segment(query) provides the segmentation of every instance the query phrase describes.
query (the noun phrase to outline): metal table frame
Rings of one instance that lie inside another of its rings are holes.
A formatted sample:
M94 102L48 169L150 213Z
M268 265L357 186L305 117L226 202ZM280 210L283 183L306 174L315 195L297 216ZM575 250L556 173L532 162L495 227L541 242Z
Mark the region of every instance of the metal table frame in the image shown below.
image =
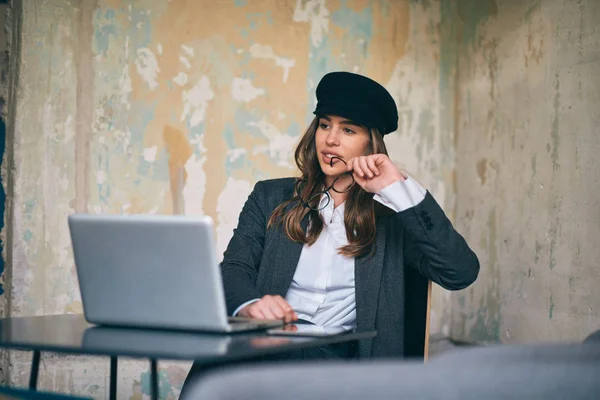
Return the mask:
M117 391L118 361L118 356L110 356L110 376L109 399L112 400L116 400ZM39 366L41 358L41 350L34 350L31 366L29 385L29 389L32 391L37 391L37 383L39 372ZM151 368L151 400L157 400L159 392L158 389L158 363L156 359L150 358Z

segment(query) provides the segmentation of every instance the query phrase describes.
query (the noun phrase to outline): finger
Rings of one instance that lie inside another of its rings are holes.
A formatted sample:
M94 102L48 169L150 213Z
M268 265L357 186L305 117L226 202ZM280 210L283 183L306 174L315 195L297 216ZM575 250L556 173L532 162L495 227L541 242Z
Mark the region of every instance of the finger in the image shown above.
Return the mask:
M370 178L369 177L369 172L366 168L366 163L364 157L361 157L357 158L357 165L358 163L357 169L362 173L362 177L366 179Z
M369 169L373 172L375 176L379 176L380 172L375 163L376 159L376 157L367 157L366 159Z
M378 154L376 155L375 164L377 167L381 167L384 163L388 162L393 165L390 158L384 154Z
M373 177L373 173L370 169L367 163L367 157L360 157L359 163L360 163L361 168L366 176L369 178L371 178Z
M290 305L280 296L274 296L274 301L276 304L280 313L281 313L282 317L281 317L286 323L291 321L293 316L293 311Z
M353 169L355 174L357 174L360 178L364 177L364 174L361 169L360 166L358 158L355 158L353 162Z
M346 162L346 167L347 171L351 171L353 168L353 166L354 158L352 158Z
M287 301L280 296L276 296L275 299L276 300L283 311L285 315L285 323L290 322L297 319L297 315Z
M282 319L282 321L285 317L285 313L280 305L274 300L272 300L268 305L269 309L272 313L277 319Z
M260 310L263 315L264 315L265 319L277 319L270 309L270 304L272 301L273 296L269 295L264 295L263 298L256 303Z
M279 319L274 315L270 309L269 305L264 303L260 304L260 310L264 316L264 319L275 320L275 319Z
M247 315L251 318L262 319L266 319L264 315L256 303L248 307Z

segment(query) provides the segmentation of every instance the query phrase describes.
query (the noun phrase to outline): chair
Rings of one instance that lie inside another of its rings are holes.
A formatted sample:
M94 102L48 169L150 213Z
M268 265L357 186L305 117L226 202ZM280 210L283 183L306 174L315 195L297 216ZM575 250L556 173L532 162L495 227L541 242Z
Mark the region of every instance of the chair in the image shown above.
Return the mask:
M430 315L431 307L432 285L432 281L429 280L428 283L427 295L426 318L425 324L424 353L424 362L427 363L430 340Z
M432 282L423 276L417 271L406 266L405 271L405 313L404 328L405 326L404 341L405 357L409 359L427 361L429 349L430 317L431 304Z
M586 337L583 342L584 343L588 344L589 343L600 343L600 329L593 332Z
M600 392L600 346L590 344L557 342L539 344L482 346L465 348L434 357L426 365L416 360L373 360L356 363L338 362L256 366L250 368L236 367L211 372L195 387L192 398L255 400L296 399L323 399L342 398L347 400L415 398L424 399L549 399L553 400L566 399L590 400L597 399Z

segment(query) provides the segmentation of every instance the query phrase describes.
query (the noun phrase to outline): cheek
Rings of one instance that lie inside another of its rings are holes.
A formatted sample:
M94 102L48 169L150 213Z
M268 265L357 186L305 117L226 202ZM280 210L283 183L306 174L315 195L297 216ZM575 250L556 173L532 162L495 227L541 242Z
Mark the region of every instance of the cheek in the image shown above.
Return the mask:
M318 146L316 147L321 147L325 141L326 139L326 134L320 129L316 131L315 138L315 144Z
M369 155L371 153L371 149L370 142L368 142L364 144L364 150L363 155Z
M370 141L363 138L355 138L357 139L353 146L356 150L356 156L365 155L369 155L371 152L370 145Z

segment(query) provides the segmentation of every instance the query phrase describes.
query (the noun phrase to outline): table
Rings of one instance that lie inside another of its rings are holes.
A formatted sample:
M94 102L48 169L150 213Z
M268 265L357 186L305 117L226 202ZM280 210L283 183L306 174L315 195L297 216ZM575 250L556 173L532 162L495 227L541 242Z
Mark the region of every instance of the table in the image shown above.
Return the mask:
M262 331L222 334L96 326L88 323L83 315L77 314L7 318L0 320L0 348L33 351L33 357L29 385L30 390L36 390L41 351L77 354L110 356L110 399L116 399L117 383L117 362L119 356L149 359L151 364L151 387L152 399L158 399L158 384L157 359L194 361L207 366L240 361L299 348L316 347L336 343L372 338L377 335L375 331L355 331L328 337L305 337L271 336Z

